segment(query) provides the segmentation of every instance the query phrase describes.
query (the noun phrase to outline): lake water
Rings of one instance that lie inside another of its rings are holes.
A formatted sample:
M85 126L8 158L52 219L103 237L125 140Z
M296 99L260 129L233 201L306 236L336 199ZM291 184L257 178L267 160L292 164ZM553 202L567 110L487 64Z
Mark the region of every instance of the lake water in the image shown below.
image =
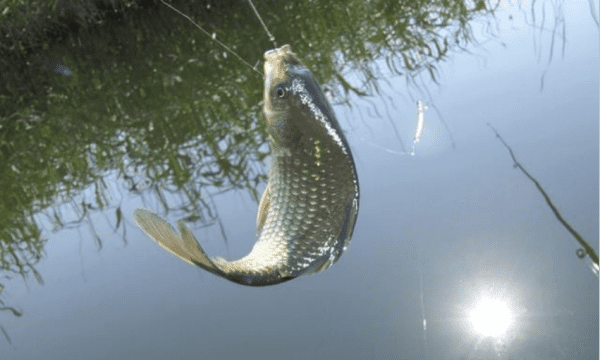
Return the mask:
M43 259L35 266L44 279L44 285L17 277L5 282L4 303L24 312L20 318L1 311L0 324L10 337L11 343L0 337L0 358L5 359L333 359L598 359L598 277L591 272L589 261L576 257L577 243L556 219L533 183L514 167L509 153L486 123L491 123L513 150L519 162L539 181L565 218L598 251L599 32L586 1L565 2L562 10L566 27L564 56L562 35L557 35L549 62L554 15L548 15L541 31L541 4L534 28L528 5L500 7L492 21L495 37L491 36L486 21L473 22L473 34L480 44L469 44L467 52L456 50L438 66L437 85L425 71L414 85L407 85L405 77L390 75L373 97L350 96L351 107L340 104L334 108L354 153L361 185L361 207L352 242L340 261L324 272L270 287L251 288L234 284L180 261L150 240L132 223L131 212L138 206L161 212L164 208L152 191L129 192L115 171L106 171L107 192L113 200L125 193L119 203L126 229L126 244L114 229L115 209L91 212L90 221L103 244L99 251L88 224L49 233ZM253 245L257 204L244 188L213 197L228 240L226 246L218 225L193 230L208 254L234 259L246 255ZM413 156L409 155L417 119L417 100L425 101L424 130ZM80 68L66 63L73 74L67 78L49 71L61 81L76 81ZM361 73L349 73L347 80L360 84ZM502 321L510 321L503 332L493 333ZM173 211L166 216L174 224L181 214ZM175 191L167 194L167 199L175 201L182 196ZM377 63L383 72L389 72L384 59ZM484 314L473 318L477 308ZM160 93L147 92L150 99ZM476 319L489 327L477 326Z

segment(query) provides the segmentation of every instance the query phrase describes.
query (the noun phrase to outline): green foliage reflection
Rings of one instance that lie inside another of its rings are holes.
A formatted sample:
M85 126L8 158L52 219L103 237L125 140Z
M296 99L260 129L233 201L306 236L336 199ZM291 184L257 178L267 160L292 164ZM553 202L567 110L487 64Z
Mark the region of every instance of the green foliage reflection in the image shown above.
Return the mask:
M244 187L257 199L257 186L266 179L262 161L267 157L266 134L261 112L262 78L231 56L186 20L160 3L133 1L32 1L18 0L0 10L0 200L0 273L42 279L33 266L42 258L47 230L54 231L88 221L91 212L114 210L114 225L125 231L119 196L107 193L112 183L121 184L129 193L137 194L143 190L153 191L166 210L181 209L193 220L215 219L206 189L213 186L223 191ZM493 6L485 1L442 0L384 1L318 1L282 2L273 0L257 2L257 9L280 44L289 42L322 84L327 84L335 103L348 103L350 93L366 96L379 91L377 83L383 76L373 61L384 58L390 71L410 79L424 71L436 80L436 63L446 58L452 49L463 48L473 40L469 22L493 14ZM174 6L186 13L250 63L261 64L264 51L270 48L269 41L243 1L206 3L174 2ZM182 204L171 205L164 192L182 194ZM55 72L58 65L72 70L68 77ZM350 72L359 74L360 80L347 80ZM103 243L98 235L93 234L98 247Z

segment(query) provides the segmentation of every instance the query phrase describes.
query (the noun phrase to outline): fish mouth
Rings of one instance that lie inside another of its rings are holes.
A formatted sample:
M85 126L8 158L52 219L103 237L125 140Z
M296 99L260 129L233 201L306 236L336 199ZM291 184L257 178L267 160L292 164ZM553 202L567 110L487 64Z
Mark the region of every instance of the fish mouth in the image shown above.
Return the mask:
M269 50L264 53L265 62L264 67L264 74L266 83L269 84L276 82L282 81L286 79L286 72L289 70L290 66L303 66L295 53L293 53L290 45L286 44L279 48Z

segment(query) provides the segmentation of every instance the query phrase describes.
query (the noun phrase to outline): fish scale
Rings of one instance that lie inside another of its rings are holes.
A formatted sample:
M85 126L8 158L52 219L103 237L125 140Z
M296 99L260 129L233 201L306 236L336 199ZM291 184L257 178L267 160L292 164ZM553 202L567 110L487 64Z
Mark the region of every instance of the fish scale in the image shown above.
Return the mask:
M255 286L271 285L283 282L304 274L319 272L334 264L350 243L359 207L359 188L356 170L351 151L331 107L314 77L304 66L292 51L289 44L265 53L265 73L264 110L271 149L271 165L268 185L261 199L257 216L257 241L248 255L238 260L228 261L219 257L209 257L183 222L178 223L180 234L176 233L166 221L148 210L138 209L134 211L134 218L139 227L161 246L189 263L194 264L236 283Z

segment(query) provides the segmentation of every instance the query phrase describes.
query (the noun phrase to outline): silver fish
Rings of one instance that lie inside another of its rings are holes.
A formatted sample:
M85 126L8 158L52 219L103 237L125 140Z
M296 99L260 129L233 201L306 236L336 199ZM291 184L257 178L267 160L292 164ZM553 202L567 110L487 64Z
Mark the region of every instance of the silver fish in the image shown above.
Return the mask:
M264 112L268 128L272 159L268 185L259 204L256 231L257 240L248 256L234 261L228 261L219 257L209 257L183 222L178 222L179 234L162 218L148 210L136 209L133 216L138 226L161 246L187 262L239 284L257 286L278 284L304 274L320 272L335 263L350 243L359 207L359 187L357 174L351 151L330 105L313 75L300 61L287 44L280 48L267 51L264 55Z
M424 120L424 110L428 109L428 108L424 103L424 102L420 100L418 101L417 102L417 125L414 138L413 140L413 144L415 144L419 142L423 132Z

